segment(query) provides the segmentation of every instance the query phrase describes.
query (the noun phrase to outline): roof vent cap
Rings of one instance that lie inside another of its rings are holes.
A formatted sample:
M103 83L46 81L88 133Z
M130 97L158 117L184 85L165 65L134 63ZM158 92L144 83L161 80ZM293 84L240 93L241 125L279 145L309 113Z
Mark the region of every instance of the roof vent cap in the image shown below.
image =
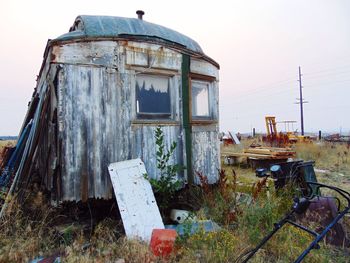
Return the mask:
M137 10L136 13L138 15L138 19L143 20L143 16L145 13L145 12L141 10Z

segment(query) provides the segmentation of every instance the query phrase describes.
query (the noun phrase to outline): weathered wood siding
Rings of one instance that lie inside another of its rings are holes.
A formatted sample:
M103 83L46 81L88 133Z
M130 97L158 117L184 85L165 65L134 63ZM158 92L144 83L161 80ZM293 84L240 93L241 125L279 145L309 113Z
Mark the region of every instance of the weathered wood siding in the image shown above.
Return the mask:
M155 131L157 126L153 125L152 126L146 125L138 125L133 127L135 129L134 136L133 144L134 148L134 154L133 158L139 157L143 160L145 160L145 164L148 175L152 178L160 178L160 173L156 166L156 150ZM175 141L177 143L177 147L175 153L171 158L170 162L174 164L183 164L183 139L181 134L181 130L179 125L173 125L171 126L163 126L162 130L164 134L165 146L169 149L171 144Z
M208 177L208 183L215 183L218 178L218 171L220 168L220 154L219 149L218 130L210 130L205 127L201 130L202 129L198 127L192 130L192 144L193 168L194 172L198 172ZM199 179L195 176L195 182L199 184Z
M143 124L142 122L132 123L136 120L134 91L135 83L135 69L125 69L124 65L117 64L115 57L124 57L124 52L119 53L120 48L114 44L113 48L109 42L104 48L98 48L100 53L94 53L92 44L88 42L84 48L83 43L69 45L71 49L63 45L63 50L56 50L55 62L60 62L61 68L59 78L59 105L58 112L62 159L61 168L63 200L85 200L92 197L111 198L112 192L107 168L109 163L121 161L139 157L144 161L150 177L155 178L161 176L156 168L155 130L158 124L157 122ZM162 126L167 147L174 141L178 142L177 152L173 157L172 163L182 163L183 159L182 152L182 141L179 120L179 77L173 76L172 81L173 110L175 118L174 124L167 126ZM133 65L143 65L141 60L131 60ZM115 52L115 56L108 56L100 51ZM159 65L167 63L158 56L157 60ZM94 55L102 58L95 65ZM173 68L173 66L163 66L163 68ZM74 53L75 58L71 58Z
M43 132L48 135L42 137L39 145L40 159L49 151L45 161L40 161L40 173L44 174L44 183L53 193L53 197L60 201L69 200L86 200L90 198L112 198L112 186L108 172L108 164L115 162L138 158L144 161L149 177L159 178L160 174L156 166L155 128L160 124L164 133L165 143L169 148L173 141L177 141L177 149L171 160L172 163L184 164L186 159L186 151L182 119L181 82L181 54L177 51L153 44L128 41L91 41L89 42L73 42L52 46L47 59L58 68L54 83L49 111L45 118L50 119ZM136 119L135 76L141 73L157 74L169 76L171 84L171 105L172 119L168 121L140 120ZM201 172L209 177L210 182L216 182L219 167L218 122L193 126L192 135L192 152L193 170ZM218 119L218 69L209 63L194 59L190 69L194 73L210 76L216 79L213 83L215 92L211 96L214 118ZM178 175L183 177L185 173Z
M195 73L204 76L214 77L216 79L211 83L212 89L208 96L210 101L209 106L213 116L214 123L208 124L207 123L192 125L192 160L194 173L199 172L208 177L209 183L215 183L218 178L218 171L220 168L220 149L218 137L219 131L219 127L218 123L219 117L219 91L218 82L219 80L218 69L210 63L196 59L191 59L191 73ZM199 183L198 177L195 177L195 183Z
M122 103L122 98L130 97L130 88L121 88L119 84L128 80L123 77L122 81L116 74L107 74L105 68L98 67L71 65L62 65L59 88L60 92L59 119L62 160L61 166L62 188L63 195L65 200L85 200L89 197L111 198L111 185L109 180L107 167L109 163L124 159L130 158L129 141L128 128L126 124L130 118L130 110L127 103Z

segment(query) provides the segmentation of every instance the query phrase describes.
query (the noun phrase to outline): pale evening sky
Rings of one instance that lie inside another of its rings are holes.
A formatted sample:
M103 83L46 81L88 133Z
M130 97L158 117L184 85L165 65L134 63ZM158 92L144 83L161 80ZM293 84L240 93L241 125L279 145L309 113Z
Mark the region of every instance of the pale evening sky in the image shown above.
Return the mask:
M67 32L78 15L107 15L129 17L136 17L135 11L141 9L145 11L144 20L171 28L192 38L200 44L205 53L220 64L220 130L227 131L249 132L254 126L257 131L264 131L264 115L275 115L278 120L297 120L298 124L293 127L300 131L299 118L299 106L294 103L299 95L298 84L298 65L302 67L303 76L304 96L309 103L305 105L305 131L329 131L349 133L350 95L350 0L252 0L198 1L134 1L101 0L49 1L37 0L27 1L13 0L9 1L1 0L0 9L0 30L1 34L0 49L0 135L17 135L26 112L27 106L35 86L35 80L40 68L47 41Z

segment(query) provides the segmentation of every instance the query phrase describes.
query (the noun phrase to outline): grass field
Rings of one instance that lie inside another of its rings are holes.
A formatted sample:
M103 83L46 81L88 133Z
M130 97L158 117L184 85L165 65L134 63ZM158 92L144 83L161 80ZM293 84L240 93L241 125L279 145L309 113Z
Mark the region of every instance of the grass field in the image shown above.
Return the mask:
M350 191L350 145L346 144L337 144L325 142L317 142L310 144L296 144L291 147L296 151L298 159L302 159L306 161L315 161L315 170L318 180L323 183L331 184L335 186L343 188L348 191ZM234 168L240 176L238 180L243 181L251 182L255 178L254 171L237 166L232 168ZM242 152L243 148L247 147L254 142L257 143L257 141L251 140L246 140L240 145L233 145L225 147L222 146L222 150L228 150L232 152ZM223 168L230 170L230 166L223 165Z
M0 168L2 163L3 158L2 153L3 152L3 148L7 146L11 147L15 146L16 142L17 141L11 141L13 140L9 141L5 140L0 140Z
M0 151L1 151L3 147L8 146L14 146L16 143L16 141L9 140L11 141L5 140L0 140Z
M274 222L278 221L290 208L292 202L293 192L289 189L279 193L274 192L273 181L268 182L270 187L266 189L263 184L257 184L258 180L253 169L242 166L222 166L226 173L222 174L218 186L212 187L204 183L203 187L193 189L193 196L201 204L201 208L193 214L200 219L210 219L220 224L221 230L217 232L207 233L200 231L192 236L187 233L177 240L175 252L167 260L153 256L147 245L138 241L128 241L120 231L120 221L107 218L100 222L92 229L85 231L80 228L67 228L63 233L58 233L52 225L53 220L61 216L37 193L30 195L22 206L17 205L15 201L12 202L8 213L4 219L0 221L0 262L25 262L40 255L47 256L60 253L64 262L117 262L118 258L130 262L234 262L242 253L255 246L273 227ZM350 168L348 156L349 149L347 145L320 144L294 145L298 157L307 160L315 160L318 181L341 187L350 190ZM307 246L312 239L309 235L293 227L285 227L264 246L260 251L250 262L293 262L297 257ZM304 262L349 262L350 248L336 248L321 241L321 249L313 250L306 258ZM230 146L235 151L241 151L243 146ZM350 224L348 216L343 223L349 229ZM244 141L245 146L252 141ZM26 212L29 208L31 213Z

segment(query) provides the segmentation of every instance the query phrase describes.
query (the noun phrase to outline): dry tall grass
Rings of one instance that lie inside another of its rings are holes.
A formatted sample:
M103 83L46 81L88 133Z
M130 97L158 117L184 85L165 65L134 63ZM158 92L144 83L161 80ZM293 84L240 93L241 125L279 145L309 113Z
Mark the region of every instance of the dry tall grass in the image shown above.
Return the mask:
M7 146L11 146L12 147L16 145L16 141L10 140L0 140L0 151L1 151L3 147Z
M0 262L26 262L39 256L47 256L60 254L63 262L117 262L122 259L126 262L209 262L233 262L242 253L255 246L273 227L273 223L279 220L289 208L291 199L288 195L278 195L271 190L268 198L266 194L266 189L260 189L260 193L254 201L244 202L239 200L229 185L220 185L216 188L207 188L209 192L200 193L204 204L201 210L196 214L199 219L214 219L222 226L219 232L206 233L202 230L193 235L187 235L183 238L178 240L175 251L168 260L153 256L147 244L136 240L127 240L117 231L119 222L108 218L101 222L88 234L81 230L68 229L63 233L58 233L51 223L58 215L43 204L35 209L31 208L31 213L26 212L13 201L6 217L1 220L0 243ZM304 250L311 240L309 235L292 227L286 227L270 240L257 255L250 262L292 262ZM335 249L321 243L321 249L312 251L305 262L346 262L349 253L349 249ZM32 199L27 201L38 205L41 203Z
M1 167L3 159L4 155L3 157L4 151L3 153L4 147L12 147L16 145L16 141L12 141L0 140L0 167Z
M318 180L321 182L342 188L345 190L350 191L350 148L348 144L329 143L321 142L323 143L303 144L297 144L296 147L297 157L306 160L311 160L315 161L315 168Z
M349 158L350 148L348 144L340 144L321 142L323 143L301 144L297 144L295 148L297 153L298 158L306 160L315 160L317 168L335 171L339 171L350 172L350 160Z
M20 207L14 199L9 204L6 214L0 220L0 262L28 262L29 260L41 255L46 255L54 250L59 249L59 242L58 237L54 232L53 228L50 227L50 222L53 216L51 209L43 209L31 210L31 213L26 213L21 205Z
M25 199L25 203L20 206L13 199L7 214L0 222L0 262L26 262L40 255L47 256L60 253L63 262L117 262L122 259L126 262L182 262L186 263L195 262L234 262L239 255L253 247L273 228L273 224L277 221L290 209L292 198L292 192L276 193L271 186L268 190L265 183L258 184L253 170L234 167L234 173L231 167L225 167L227 172L221 175L219 184L215 187L207 185L203 177L202 182L204 187L195 189L196 198L202 203L201 209L195 213L197 218L215 220L220 226L222 230L212 233L206 233L202 230L193 235L186 233L184 237L178 239L173 255L167 260L153 256L147 244L134 240L128 240L118 231L120 222L107 218L98 224L89 232L73 228L67 228L63 233L56 230L53 223L59 216L45 201L40 192L34 194ZM279 233L270 240L250 262L292 262L307 246L312 239L308 234L292 227L284 227ZM331 177L343 172L345 179L349 174L349 166L346 152L348 146L308 144L310 145L296 145L296 150L300 158L316 160L316 168L332 170L328 174L322 173L317 175L320 180L330 180ZM348 262L350 252L348 248L335 248L321 242L321 249L312 251L306 258L304 262ZM242 198L241 192L254 196L254 198ZM332 181L339 181L341 177L332 177ZM345 223L350 224L346 218Z

